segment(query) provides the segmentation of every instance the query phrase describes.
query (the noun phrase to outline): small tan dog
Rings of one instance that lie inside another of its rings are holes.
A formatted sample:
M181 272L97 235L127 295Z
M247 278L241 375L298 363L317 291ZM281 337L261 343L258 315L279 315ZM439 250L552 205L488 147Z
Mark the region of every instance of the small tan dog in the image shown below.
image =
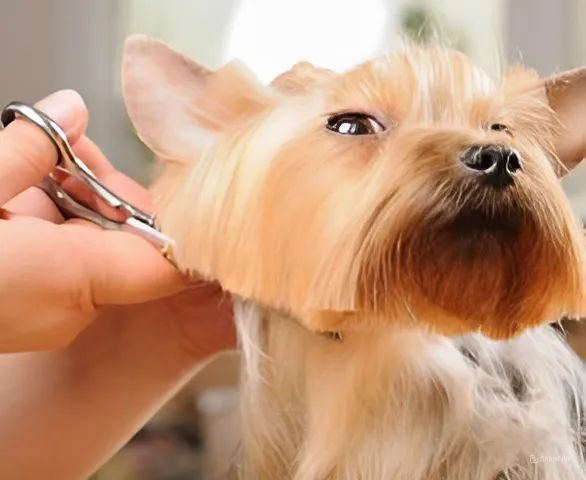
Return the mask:
M496 85L463 55L448 49L413 49L367 62L342 75L301 62L265 87L235 61L212 73L155 40L136 35L127 42L123 69L124 91L129 113L141 138L167 165L154 189L163 230L177 240L179 266L218 281L233 294L243 356L243 457L235 472L244 479L426 480L575 479L586 477L583 366L551 327L538 325L580 312L583 299L583 243L581 230L557 179L584 157L586 141L586 68L543 80L526 68L510 69Z

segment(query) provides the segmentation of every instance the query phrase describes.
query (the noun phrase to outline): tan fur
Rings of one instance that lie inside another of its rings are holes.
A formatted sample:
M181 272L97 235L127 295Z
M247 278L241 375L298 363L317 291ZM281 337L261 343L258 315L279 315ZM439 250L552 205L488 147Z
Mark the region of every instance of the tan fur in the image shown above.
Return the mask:
M262 443L277 435L252 429L256 478L285 478L284 468L296 470L295 478L351 478L352 467L334 474L326 469L345 455L335 444L355 435L364 442L365 417L357 412L367 403L373 422L390 420L377 418L388 395L402 389L388 364L413 366L412 357L431 344L424 331L448 336L476 332L495 338L507 338L535 326L581 310L583 299L583 250L581 229L559 184L560 161L571 168L581 148L582 132L561 143L568 129L564 107L568 90L557 88L556 78L543 83L531 69L512 68L495 84L463 55L450 50L415 48L367 62L341 75L302 62L267 86L259 85L243 66L229 65L215 73L187 64L187 60L158 43L142 37L130 40L124 65L125 93L129 112L142 139L170 165L154 187L161 225L177 242L176 258L181 267L220 282L226 290L262 306L268 317L291 319L314 331L342 331L345 345L339 349L290 330L286 321L274 321L255 337L261 356L280 369L268 375L271 385L254 389L256 402L268 405L300 409L292 424L278 424L288 457L279 459L276 450L261 460ZM458 159L469 145L496 144L508 145L520 155L522 166L514 186L504 192L479 187ZM360 137L341 136L325 129L326 117L337 112L363 112L377 117L388 128L380 134ZM319 387L320 377L295 380L304 368L329 368L338 364L345 373L330 393ZM348 404L340 414L345 418L325 418L320 404L333 406L335 396ZM418 390L423 406L441 402L442 391ZM264 338L276 329L276 337L300 343L298 347ZM511 134L489 130L492 123L505 123ZM322 411L319 417L304 417L304 412ZM164 116L165 127L159 130L157 120ZM374 472L359 478L379 479ZM365 371L374 381L363 383ZM421 332L403 338L401 332ZM249 371L248 382L259 381ZM362 364L353 368L351 356ZM258 413L264 409L249 402ZM165 103L172 104L167 117Z
M204 75L202 90L188 99L193 126L209 133L222 127L214 144L200 152L186 152L186 156L199 154L198 160L185 169L173 165L156 189L162 226L179 242L178 259L181 266L221 281L229 291L293 313L310 328L318 330L340 328L340 318L331 312L356 312L343 318L342 323L409 318L449 334L478 330L495 337L507 337L527 327L578 310L581 297L581 235L551 165L556 121L534 73L520 69L505 76L497 87L462 55L444 50L414 49L408 52L371 61L341 76L319 70L304 63L276 81L278 92L250 84L247 74L219 72ZM508 144L522 155L524 171L514 191L503 194L477 190L458 165L457 156L467 145L492 142ZM389 127L386 133L376 138L342 138L323 129L324 114L339 111L361 111L377 113ZM458 219L480 212L514 223L513 232L465 232ZM147 143L159 124L141 126L147 115L133 114L138 97L129 96L129 110ZM489 122L506 121L514 135L487 131ZM293 77L307 82L306 90L290 87ZM165 118L166 128L172 128L172 118Z

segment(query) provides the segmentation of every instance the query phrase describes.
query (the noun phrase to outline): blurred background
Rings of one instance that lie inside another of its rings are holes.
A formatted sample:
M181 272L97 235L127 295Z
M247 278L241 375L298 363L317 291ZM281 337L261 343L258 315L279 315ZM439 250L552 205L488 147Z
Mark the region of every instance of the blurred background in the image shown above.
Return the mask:
M432 41L435 30L496 77L501 66L521 62L545 74L586 64L586 0L360 0L165 0L0 0L0 105L16 99L32 102L59 88L75 88L85 97L91 116L89 133L116 166L145 184L149 181L151 157L135 136L125 114L121 96L119 74L122 45L128 33L145 33L162 39L209 67L217 67L234 57L241 58L266 82L301 59L340 71L368 58L397 48L404 37ZM109 463L94 478L100 480L172 480L216 478L237 450L237 354L215 360L182 391ZM586 219L586 165L570 174L563 182L577 212ZM581 350L577 334L571 340ZM578 333L576 324L570 330Z

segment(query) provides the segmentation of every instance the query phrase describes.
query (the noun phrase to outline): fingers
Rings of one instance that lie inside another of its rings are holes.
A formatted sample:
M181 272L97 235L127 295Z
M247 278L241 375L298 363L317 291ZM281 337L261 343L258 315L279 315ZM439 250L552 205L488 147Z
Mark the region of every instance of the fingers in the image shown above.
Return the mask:
M82 259L88 279L84 296L91 298L91 303L98 306L131 304L153 300L178 292L186 287L187 281L161 254L158 250L142 238L128 233L101 230L94 225L90 225L80 220L74 219L66 222L64 228L69 229L73 241L78 243L75 250ZM81 137L74 147L76 155L88 165L104 185L136 206L147 211L152 211L152 205L148 191L137 183L114 168L95 144L86 137ZM67 190L83 202L110 218L116 218L105 206L96 201L96 197L82 184L76 178L69 178L64 185Z
M17 119L0 133L0 205L2 205L19 193L41 181L43 177L53 170L57 161L57 151L48 136L37 126L23 119ZM75 142L86 128L88 116L86 108L79 94L70 90L65 90L53 94L38 103L37 107L51 117L62 127L71 143Z
M74 285L70 285L73 298L79 301L81 310L87 310L95 305L128 304L153 300L182 290L187 284L186 279L150 244L140 237L127 233L101 230L80 220L72 220L64 223L59 229L67 240L56 246L51 258L61 266L61 276L75 278L74 274L64 275L68 270L78 265L74 270L79 273ZM36 126L21 120L13 122L5 131L0 133L0 205L28 187L37 183L53 169L56 162L56 150L48 138ZM67 134L77 156L85 162L102 182L125 199L145 210L151 210L149 194L145 189L113 167L95 144L82 135L87 121L87 113L79 96L73 92L58 92L38 106L60 124ZM11 203L24 213L30 213L48 219L58 220L48 205L41 206L42 200L27 192ZM77 199L100 211L93 193L83 190L84 186L73 178L63 185Z
M59 210L50 198L39 187L31 187L17 195L6 203L4 207L9 211L17 215L21 215L35 217L55 223L63 223L63 217Z
M96 306L133 304L157 299L183 290L187 285L187 279L182 275L161 255L159 251L141 237L124 232L100 230L94 226L84 225L80 220L65 223L63 228L68 230L72 252L72 258L80 258L87 278L80 295Z

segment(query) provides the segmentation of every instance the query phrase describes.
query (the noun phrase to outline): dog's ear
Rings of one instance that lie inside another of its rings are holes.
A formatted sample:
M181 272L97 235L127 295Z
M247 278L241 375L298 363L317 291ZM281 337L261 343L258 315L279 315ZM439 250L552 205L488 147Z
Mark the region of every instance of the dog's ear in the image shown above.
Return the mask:
M196 63L157 40L141 35L132 35L126 42L123 59L122 72L123 92L128 113L141 140L159 157L166 160L185 161L191 159L211 137L237 122L256 114L271 103L272 97L270 89L259 82L242 63L233 61L216 71L212 71Z
M310 63L304 61L296 64L287 71L276 77L271 83L272 87L279 91L290 94L302 94L326 82L334 76L336 73L328 69L317 67Z
M555 141L555 148L558 157L568 170L574 168L580 161L586 157L586 67L567 71L545 79L545 87L547 98L552 109L556 112L561 123L561 130Z

